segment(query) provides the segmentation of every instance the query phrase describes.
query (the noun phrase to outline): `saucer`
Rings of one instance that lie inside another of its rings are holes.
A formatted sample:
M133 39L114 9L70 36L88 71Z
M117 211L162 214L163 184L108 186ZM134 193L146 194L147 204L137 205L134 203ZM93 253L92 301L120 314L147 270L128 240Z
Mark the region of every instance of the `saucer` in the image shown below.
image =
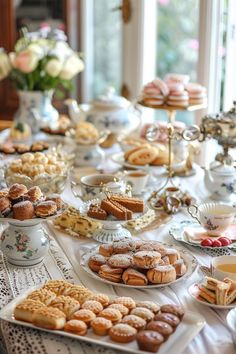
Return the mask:
M224 310L231 309L236 307L236 303L235 302L229 305L220 305L212 304L203 299L202 300L199 296L199 287L197 283L194 283L189 287L188 291L192 298L199 303L205 306L211 307L215 309Z

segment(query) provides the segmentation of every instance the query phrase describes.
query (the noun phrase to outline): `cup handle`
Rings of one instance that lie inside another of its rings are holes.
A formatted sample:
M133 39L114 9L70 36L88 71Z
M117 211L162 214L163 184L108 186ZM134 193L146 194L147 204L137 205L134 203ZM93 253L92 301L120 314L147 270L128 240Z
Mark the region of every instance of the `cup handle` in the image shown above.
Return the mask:
M190 205L187 209L189 214L195 219L200 223L198 224L201 224L200 221L197 216L198 214L198 207L195 205ZM192 209L194 210L191 210Z
M79 187L79 184L75 183L77 182L72 181L70 182L71 188L71 190L73 194L75 197L75 198L79 198L82 199L82 195L75 190L76 187Z

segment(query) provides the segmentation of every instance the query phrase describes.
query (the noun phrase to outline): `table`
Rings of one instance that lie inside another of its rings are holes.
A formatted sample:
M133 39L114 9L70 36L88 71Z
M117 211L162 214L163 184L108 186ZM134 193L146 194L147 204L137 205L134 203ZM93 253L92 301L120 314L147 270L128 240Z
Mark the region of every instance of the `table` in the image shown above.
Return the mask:
M85 239L79 240L53 228L50 223L44 225L49 234L51 239L49 252L43 263L38 267L30 269L22 269L11 266L6 263L3 256L0 257L0 280L1 284L0 303L1 308L21 292L33 285L40 284L51 278L62 278L88 287L94 291L123 296L127 295L127 290L102 283L89 277L79 266L80 247L89 247L96 244L93 240ZM198 270L193 276L184 282L160 289L145 290L135 289L129 290L129 295L139 300L153 300L164 303L171 301L183 305L186 310L197 312L205 317L206 325L199 335L188 346L182 354L193 354L197 353L206 354L234 354L235 350L230 332L225 321L227 311L217 311L195 302L189 295L187 290L190 285L202 277L202 273ZM114 351L100 347L94 347L78 341L73 341L68 339L13 325L2 321L1 326L2 339L0 353L6 349L8 354L76 354L81 353L92 354L114 354ZM180 179L183 188L191 192L197 200L207 200L208 196L203 184L203 172L199 166L196 175ZM168 232L169 227L173 221L183 220L189 217L186 211L182 211L174 216L170 222L156 230L151 231L141 234L142 239L154 239L162 242L181 245L172 239ZM209 266L211 257L193 247L188 247L189 251L196 257L201 265ZM74 198L68 185L62 196L65 201L77 207L81 204L80 200Z

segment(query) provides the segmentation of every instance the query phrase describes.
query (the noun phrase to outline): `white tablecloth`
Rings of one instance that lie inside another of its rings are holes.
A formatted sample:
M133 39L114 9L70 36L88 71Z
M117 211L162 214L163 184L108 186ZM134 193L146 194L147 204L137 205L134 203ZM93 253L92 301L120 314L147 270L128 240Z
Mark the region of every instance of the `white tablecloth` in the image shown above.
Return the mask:
M166 287L159 289L144 290L136 289L130 289L128 294L125 288L108 285L89 277L80 266L80 250L89 244L90 246L95 245L94 241L87 239L79 240L52 228L50 223L48 226L50 234L53 236L60 247L52 240L51 252L45 260L43 265L32 270L11 269L7 272L10 279L11 288L6 289L7 294L4 298L3 302L7 303L10 299L16 295L16 288L19 291L25 289L33 283L47 279L54 278L64 278L73 279L76 283L80 283L95 291L109 294L124 295L129 295L138 300L154 300L158 302L165 303L172 301L176 303L180 303L187 311L193 311L203 315L206 321L206 326L188 346L185 350L183 354L193 354L197 353L206 354L231 354L235 353L235 348L233 344L231 334L226 324L226 320L227 311L217 311L197 303L188 295L188 288L194 281L198 281L204 275L198 270L189 279L176 285ZM30 331L22 329L21 336L16 337L20 342L19 346L14 337L14 333L19 333L16 327L5 323L1 323L2 336L7 344L8 354L14 354L38 353L41 354L55 354L60 352L64 354L71 353L95 353L110 352L97 347L92 349L87 344L82 344L51 335L42 334L37 331ZM168 230L173 222L189 218L186 211L176 214L168 224L162 226L156 230L150 231L142 234L142 239L152 239L180 246L169 234ZM198 173L194 176L180 179L182 188L190 191L193 196L198 200L206 200L208 196L203 183L203 171L198 167ZM197 259L200 265L210 266L211 257L195 248L190 246L189 250ZM63 194L64 200L76 206L80 206L80 201L74 198L68 187ZM0 263L1 277L6 277L6 270ZM3 286L6 286L6 279L2 281ZM9 291L13 289L13 294ZM68 259L66 261L65 254Z

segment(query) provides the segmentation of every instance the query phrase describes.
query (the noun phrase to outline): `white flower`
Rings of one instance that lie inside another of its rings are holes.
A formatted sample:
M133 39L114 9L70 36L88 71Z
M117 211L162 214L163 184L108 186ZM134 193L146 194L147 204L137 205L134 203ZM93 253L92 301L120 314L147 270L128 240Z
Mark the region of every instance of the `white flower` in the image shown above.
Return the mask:
M60 74L60 78L64 80L71 80L73 77L84 69L84 64L82 60L75 54L67 58L65 63Z
M15 63L16 53L15 52L11 52L8 54L10 62L12 67L15 68L15 64L13 63Z
M39 58L40 59L42 59L44 56L45 55L43 46L39 45L35 42L34 44L34 42L30 44L29 45L27 48L29 50L35 53Z
M53 77L54 77L58 76L61 71L62 67L62 64L58 59L54 58L55 59L50 59L45 66L45 70L47 74Z
M0 52L0 80L1 80L7 77L9 74L11 70L11 66L10 61L7 54L4 52Z

